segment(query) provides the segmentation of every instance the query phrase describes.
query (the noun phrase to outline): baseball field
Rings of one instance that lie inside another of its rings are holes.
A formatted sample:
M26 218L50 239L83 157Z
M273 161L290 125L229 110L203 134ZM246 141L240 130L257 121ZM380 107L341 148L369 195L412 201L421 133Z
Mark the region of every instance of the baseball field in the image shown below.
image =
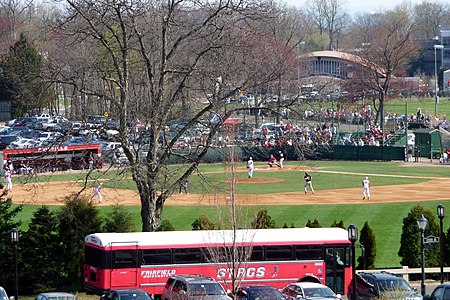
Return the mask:
M240 163L235 174L230 173L228 168L221 164L201 165L198 173L193 174L189 180L189 194L175 194L166 201L163 218L170 221L177 230L190 230L192 222L203 214L207 214L211 220L215 221L219 204L226 205L230 200L231 177L235 176L237 184L235 196L237 204L251 214L262 208L266 208L278 227L282 227L285 223L289 226L304 227L307 221L317 219L323 227L330 226L333 222L343 220L345 227L352 223L360 229L367 220L376 237L377 249L376 268L391 268L400 267L398 253L403 219L414 205L420 205L435 212L438 203L450 207L450 166L423 158L421 162L415 163L393 162L359 162L325 161L286 162L284 170L274 167L270 168L265 162L256 162L253 178L248 178L244 162ZM15 176L13 191L9 194L15 204L25 204L19 218L23 221L22 230L26 228L34 210L40 205L50 205L55 211L62 203L63 197L74 192L80 192L88 196L92 195L92 188L100 182L104 183L102 204L95 204L102 214L107 214L115 204L124 205L136 224L136 231L141 229L139 198L135 186L128 173L118 170L111 170L107 173L95 172L87 176L87 172L74 172L42 174L35 177L23 176ZM363 200L361 182L366 175L371 180L371 200ZM303 188L305 171L312 175L312 181L316 194L304 193ZM444 218L444 229L448 229L448 223Z

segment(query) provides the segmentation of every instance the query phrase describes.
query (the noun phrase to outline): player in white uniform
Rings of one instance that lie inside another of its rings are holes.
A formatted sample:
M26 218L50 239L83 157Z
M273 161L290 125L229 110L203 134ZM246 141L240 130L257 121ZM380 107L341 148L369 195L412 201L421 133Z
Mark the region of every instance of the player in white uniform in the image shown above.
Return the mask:
M279 153L279 166L282 170L284 167L284 156L282 152L280 150Z
M92 201L95 197L98 197L98 203L102 203L102 196L101 191L103 184L104 183L100 183L95 189L94 187L94 192L90 200L91 203Z
M252 178L253 174L254 164L252 157L251 156L247 162L247 168L248 174L248 178Z
M364 178L362 182L363 192L363 200L367 199L366 198L366 196L369 201L370 199L370 182L367 176Z
M4 171L4 179L6 186L6 193L13 191L12 190L12 174L10 170L8 169Z

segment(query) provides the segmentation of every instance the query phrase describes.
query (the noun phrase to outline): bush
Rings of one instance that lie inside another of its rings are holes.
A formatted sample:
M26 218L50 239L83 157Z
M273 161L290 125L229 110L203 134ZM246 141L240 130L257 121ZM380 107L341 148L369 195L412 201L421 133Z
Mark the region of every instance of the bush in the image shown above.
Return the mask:
M214 230L214 226L215 227L211 220L209 219L207 215L203 214L205 215L203 215L195 220L192 224L192 229L195 230Z
M131 216L123 207L119 205L114 205L112 212L108 214L108 215L104 220L103 232L131 232L135 231L134 223Z
M158 231L175 231L175 229L173 225L171 224L169 220L165 220L161 221L160 225L157 230Z
M305 226L309 228L322 228L322 227L317 219L314 219L312 222L309 218Z
M260 209L252 222L252 228L255 229L265 229L276 228L275 222L268 213L269 212L265 209Z

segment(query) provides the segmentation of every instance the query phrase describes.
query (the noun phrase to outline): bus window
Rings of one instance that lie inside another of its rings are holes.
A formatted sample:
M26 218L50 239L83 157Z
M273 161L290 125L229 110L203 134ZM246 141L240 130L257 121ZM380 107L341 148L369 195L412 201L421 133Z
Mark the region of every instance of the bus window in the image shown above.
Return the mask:
M85 263L96 267L105 268L109 267L108 263L106 262L109 262L109 257L110 252L108 251L101 251L100 249L96 249L91 247L85 247Z
M292 260L293 258L293 247L291 246L268 246L265 248L266 260Z
M250 261L262 261L263 259L263 251L261 246L254 246L252 251Z
M151 249L147 250L143 250L143 265L153 265L170 264L172 263L171 250L169 249Z
M296 246L295 253L295 259L298 260L309 260L314 259L319 260L323 259L322 251L322 247L320 246L316 246L312 245L310 246Z
M136 255L136 251L132 250L117 250L113 252L113 268L119 268L136 267L137 265Z
M195 263L199 263L203 261L202 258L203 257L200 249L198 248L187 248L185 249L174 249L174 263L184 264Z

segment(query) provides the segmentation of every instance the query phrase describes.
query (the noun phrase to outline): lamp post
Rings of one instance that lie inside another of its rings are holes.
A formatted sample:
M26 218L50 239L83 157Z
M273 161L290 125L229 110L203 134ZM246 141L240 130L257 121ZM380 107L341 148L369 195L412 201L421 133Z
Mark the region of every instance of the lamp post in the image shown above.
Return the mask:
M352 291L351 300L356 300L356 257L355 259L356 253L355 244L358 238L358 232L357 228L354 224L350 224L348 228L348 238L352 245Z
M434 45L434 54L435 72L435 115L437 118L438 112L438 104L439 100L438 93L438 80L437 63L437 54L436 56L437 49L438 49L442 50L444 46L442 45Z
M439 234L440 254L440 279L442 284L444 281L444 274L443 270L444 262L444 253L443 234L443 220L445 216L445 206L441 204L440 203L437 207L437 214L440 221Z
M17 244L19 241L19 232L17 228L12 228L10 232L11 236L11 241L13 245L14 253L14 300L18 300L18 277L17 258Z
M418 226L421 233L420 244L421 242L421 295L424 296L425 294L425 274L424 267L425 263L424 242L424 236L425 230L427 226L428 221L424 216L422 213L417 221Z

